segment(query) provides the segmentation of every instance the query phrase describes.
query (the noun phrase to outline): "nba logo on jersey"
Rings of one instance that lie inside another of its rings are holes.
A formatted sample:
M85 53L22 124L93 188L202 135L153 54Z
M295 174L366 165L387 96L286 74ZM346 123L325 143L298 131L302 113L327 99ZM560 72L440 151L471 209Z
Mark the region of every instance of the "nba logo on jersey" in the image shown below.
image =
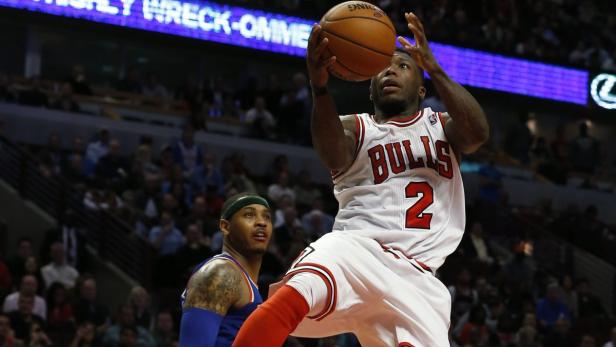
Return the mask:
M431 115L430 113L429 120L431 125L435 125L437 122L437 115L436 113L432 113Z

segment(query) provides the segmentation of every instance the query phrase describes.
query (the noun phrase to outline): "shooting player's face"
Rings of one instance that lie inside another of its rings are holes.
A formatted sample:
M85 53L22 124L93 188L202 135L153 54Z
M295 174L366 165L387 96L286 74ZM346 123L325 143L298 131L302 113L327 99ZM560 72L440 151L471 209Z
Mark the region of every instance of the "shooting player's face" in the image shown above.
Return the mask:
M423 98L425 94L425 89L423 86L423 76L421 76L421 71L411 57L407 54L400 52L395 52L388 67L372 78L370 88L371 98L377 108L381 110L388 115L398 115L408 108L408 105L416 103L418 98Z
M252 204L242 208L238 211L227 221L221 221L221 229L229 242L240 252L247 256L255 254L262 254L266 252L271 238L273 228L270 209L260 204Z

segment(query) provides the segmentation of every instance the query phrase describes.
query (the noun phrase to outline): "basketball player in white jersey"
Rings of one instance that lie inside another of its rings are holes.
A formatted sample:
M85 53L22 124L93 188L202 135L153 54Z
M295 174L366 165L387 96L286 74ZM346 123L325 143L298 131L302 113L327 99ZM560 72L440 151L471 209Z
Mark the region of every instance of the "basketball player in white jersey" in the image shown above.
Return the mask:
M338 117L334 101L327 91L328 67L336 59L325 55L327 40L320 37L320 27L316 25L309 40L307 63L313 91L312 137L315 149L322 160L333 171L334 193L340 204L333 231L310 245L292 265L275 294L256 310L242 326L233 346L281 346L288 334L303 337L322 337L348 332L355 333L363 347L449 346L448 335L451 302L449 292L433 274L457 247L462 237L465 224L464 192L459 167L459 154L475 152L489 137L489 127L483 110L469 92L448 77L436 61L429 47L420 21L413 13L405 15L415 39L415 46L400 36L403 49L394 53L391 64L371 80L370 96L375 108L374 115L362 114ZM418 107L425 94L422 70L427 72L449 113L440 113Z

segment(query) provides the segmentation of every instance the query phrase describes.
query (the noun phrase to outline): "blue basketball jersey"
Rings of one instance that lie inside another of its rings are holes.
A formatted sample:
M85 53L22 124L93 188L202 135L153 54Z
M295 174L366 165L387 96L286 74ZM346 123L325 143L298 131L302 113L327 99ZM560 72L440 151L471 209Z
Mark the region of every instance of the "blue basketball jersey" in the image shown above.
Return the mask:
M227 254L220 254L204 261L195 267L192 273L193 274L212 260L224 260L233 262L240 268L245 279L250 286L251 294L250 302L246 305L238 309L234 308L230 308L223 320L221 324L215 346L218 347L230 347L232 344L241 326L250 314L255 310L257 306L263 302L262 298L257 287L250 277L237 260ZM181 306L183 308L187 293L186 288L181 295Z

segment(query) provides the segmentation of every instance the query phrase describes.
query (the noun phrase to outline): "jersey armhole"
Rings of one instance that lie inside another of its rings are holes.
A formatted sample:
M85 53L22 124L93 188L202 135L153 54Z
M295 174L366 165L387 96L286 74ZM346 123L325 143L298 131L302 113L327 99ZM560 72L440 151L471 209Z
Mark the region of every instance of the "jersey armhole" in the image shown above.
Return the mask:
M365 124L363 118L359 114L355 114L355 134L356 132L355 141L355 150L353 158L351 162L346 169L339 171L332 170L331 173L332 177L332 181L333 181L339 178L348 171L350 167L354 164L359 154L359 152L363 145L365 133Z
M461 153L458 151L456 149L450 142L447 136L446 129L445 131L445 126L447 119L443 114L442 112L437 112L437 115L440 123L442 127L445 138L447 138L447 142L449 145L453 153L457 160L459 167L461 164Z

